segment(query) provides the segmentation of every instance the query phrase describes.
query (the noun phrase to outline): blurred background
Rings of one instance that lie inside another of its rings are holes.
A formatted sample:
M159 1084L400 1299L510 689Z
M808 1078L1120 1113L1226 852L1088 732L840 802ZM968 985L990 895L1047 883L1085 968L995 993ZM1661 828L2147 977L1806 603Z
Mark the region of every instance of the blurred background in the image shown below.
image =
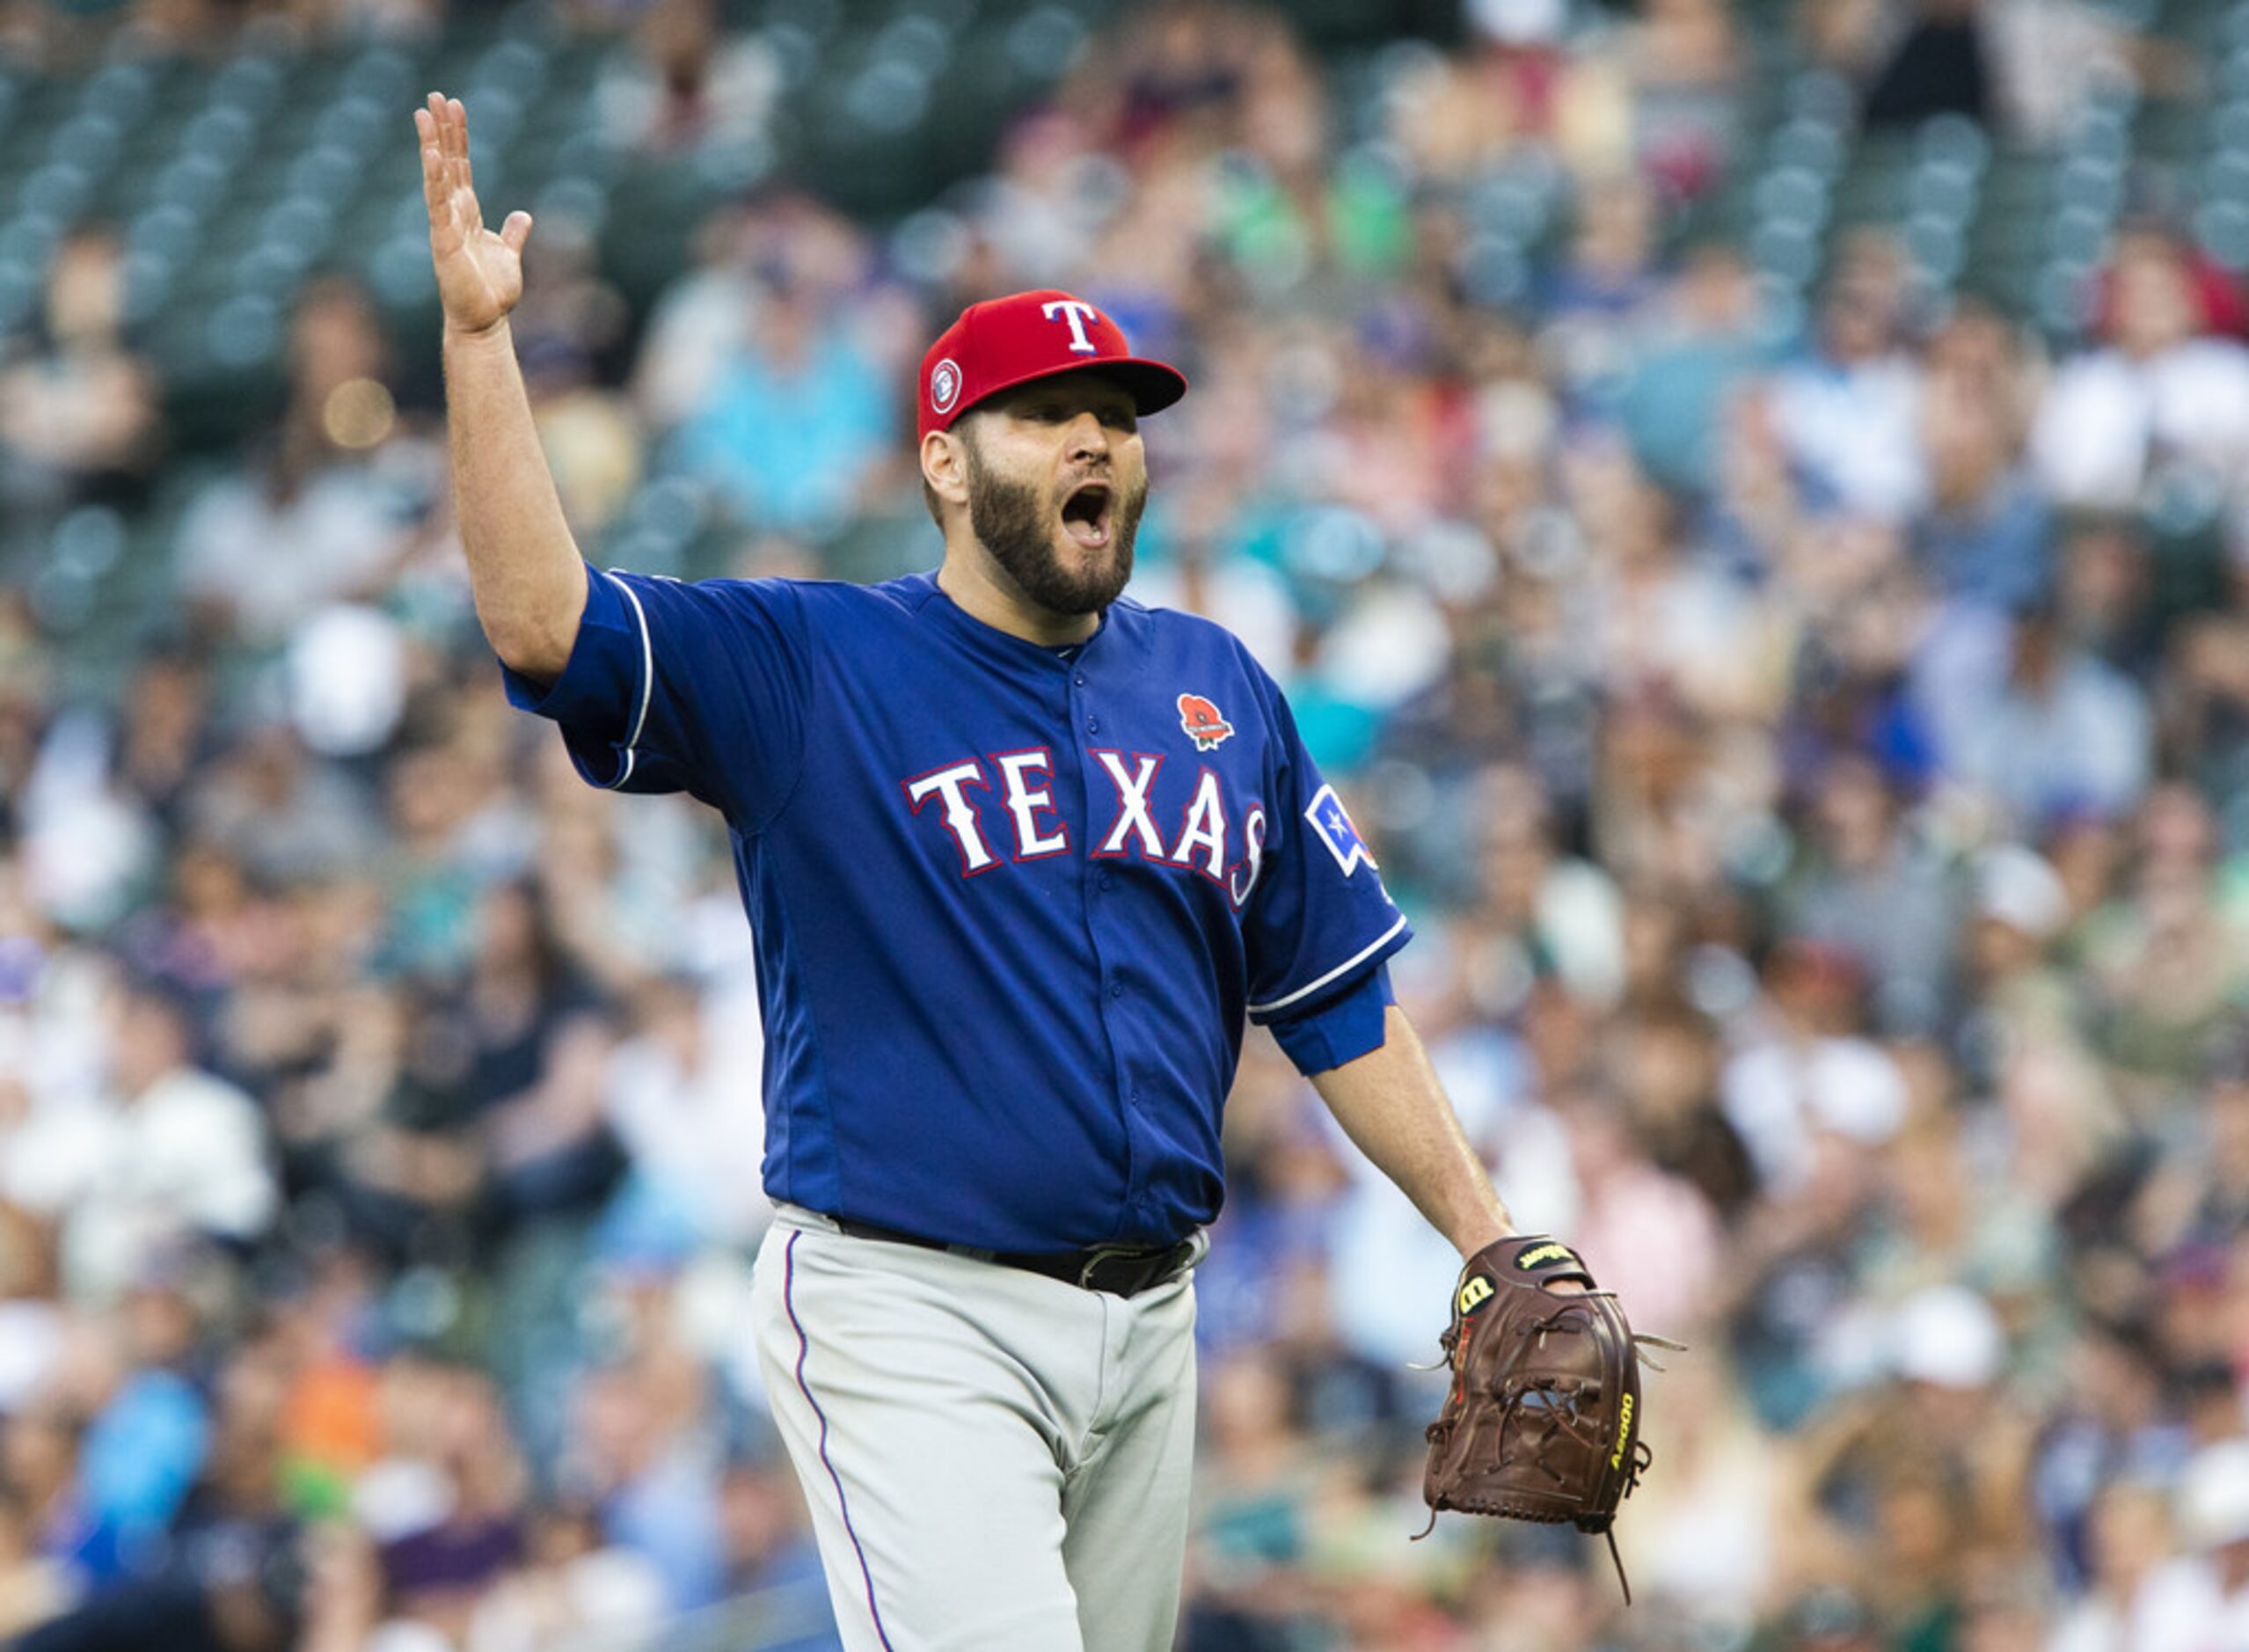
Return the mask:
M1292 5L1090 0L13 0L0 6L0 1634L25 1648L427 1652L832 1647L824 1590L749 1356L743 1296L764 1207L748 950L719 822L685 799L617 800L579 786L551 730L508 712L473 620L449 503L432 289L410 111L431 87L466 99L486 212L537 214L515 335L566 509L595 561L661 574L884 577L938 560L910 457L912 367L964 302L1032 284L1084 292L1197 386L1147 430L1156 484L1135 592L1234 626L1280 678L1420 931L1397 982L1518 1219L1572 1238L1644 1326L1694 1345L1647 1385L1655 1467L1620 1523L1636 1607L1579 1534L1453 1518L1411 1545L1449 1253L1342 1142L1270 1041L1252 1034L1228 1117L1232 1193L1201 1282L1204 1433L1182 1645L1192 1652L1625 1648L2185 1652L2249 1647L2249 11L2215 0L1305 0Z

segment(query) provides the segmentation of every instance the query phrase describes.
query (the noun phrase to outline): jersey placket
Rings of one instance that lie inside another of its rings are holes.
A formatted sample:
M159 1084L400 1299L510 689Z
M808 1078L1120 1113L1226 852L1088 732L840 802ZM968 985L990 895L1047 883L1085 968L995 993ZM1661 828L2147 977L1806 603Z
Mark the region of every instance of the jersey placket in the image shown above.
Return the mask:
M1069 664L1068 718L1088 825L1088 854L1081 876L1081 895L1089 939L1098 967L1098 1008L1111 1054L1113 1092L1125 1142L1126 1221L1143 1210L1149 1197L1145 1172L1153 1151L1142 1110L1143 1099L1132 1071L1130 990L1113 935L1119 878L1106 863L1091 857L1092 823L1099 811L1093 784L1098 764L1092 752L1104 742L1103 700L1096 695L1093 654L1106 638L1098 634ZM1118 730L1110 727L1107 738L1114 740Z

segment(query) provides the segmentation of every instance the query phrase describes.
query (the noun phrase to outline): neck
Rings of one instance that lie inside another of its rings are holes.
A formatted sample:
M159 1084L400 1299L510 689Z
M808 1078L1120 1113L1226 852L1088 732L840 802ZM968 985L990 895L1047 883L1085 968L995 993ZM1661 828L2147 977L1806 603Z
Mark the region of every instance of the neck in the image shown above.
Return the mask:
M1085 640L1099 628L1099 614L1060 614L1033 603L972 536L964 541L948 535L946 558L937 577L939 588L963 610L986 625L1044 647L1058 647Z

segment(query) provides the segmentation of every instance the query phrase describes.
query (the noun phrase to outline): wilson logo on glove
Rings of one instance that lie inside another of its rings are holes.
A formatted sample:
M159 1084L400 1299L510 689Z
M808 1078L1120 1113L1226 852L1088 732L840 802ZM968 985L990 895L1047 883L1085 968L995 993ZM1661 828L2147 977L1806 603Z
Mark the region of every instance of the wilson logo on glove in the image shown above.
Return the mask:
M1566 1263L1581 1269L1583 1265L1576 1254L1566 1246L1556 1242L1551 1242L1522 1254L1515 1258L1514 1265L1517 1269L1526 1271L1559 1263Z

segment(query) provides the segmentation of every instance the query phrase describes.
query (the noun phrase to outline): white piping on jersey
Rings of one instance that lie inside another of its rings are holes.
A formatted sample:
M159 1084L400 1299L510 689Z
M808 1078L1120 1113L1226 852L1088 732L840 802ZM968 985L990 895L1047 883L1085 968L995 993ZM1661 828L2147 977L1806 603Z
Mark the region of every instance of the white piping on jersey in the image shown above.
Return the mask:
M603 577L609 578L632 605L639 629L643 652L643 682L636 715L625 745L624 764L618 774L606 789L620 789L632 776L650 703L653 685L653 653L650 630L640 599L632 588L610 572L603 571Z
M1394 925L1379 938L1349 959L1304 986L1281 998L1261 1005L1254 1004L1248 1005L1249 1013L1263 1013L1285 1007L1306 997L1347 973L1374 954L1406 927L1407 920L1402 914Z

